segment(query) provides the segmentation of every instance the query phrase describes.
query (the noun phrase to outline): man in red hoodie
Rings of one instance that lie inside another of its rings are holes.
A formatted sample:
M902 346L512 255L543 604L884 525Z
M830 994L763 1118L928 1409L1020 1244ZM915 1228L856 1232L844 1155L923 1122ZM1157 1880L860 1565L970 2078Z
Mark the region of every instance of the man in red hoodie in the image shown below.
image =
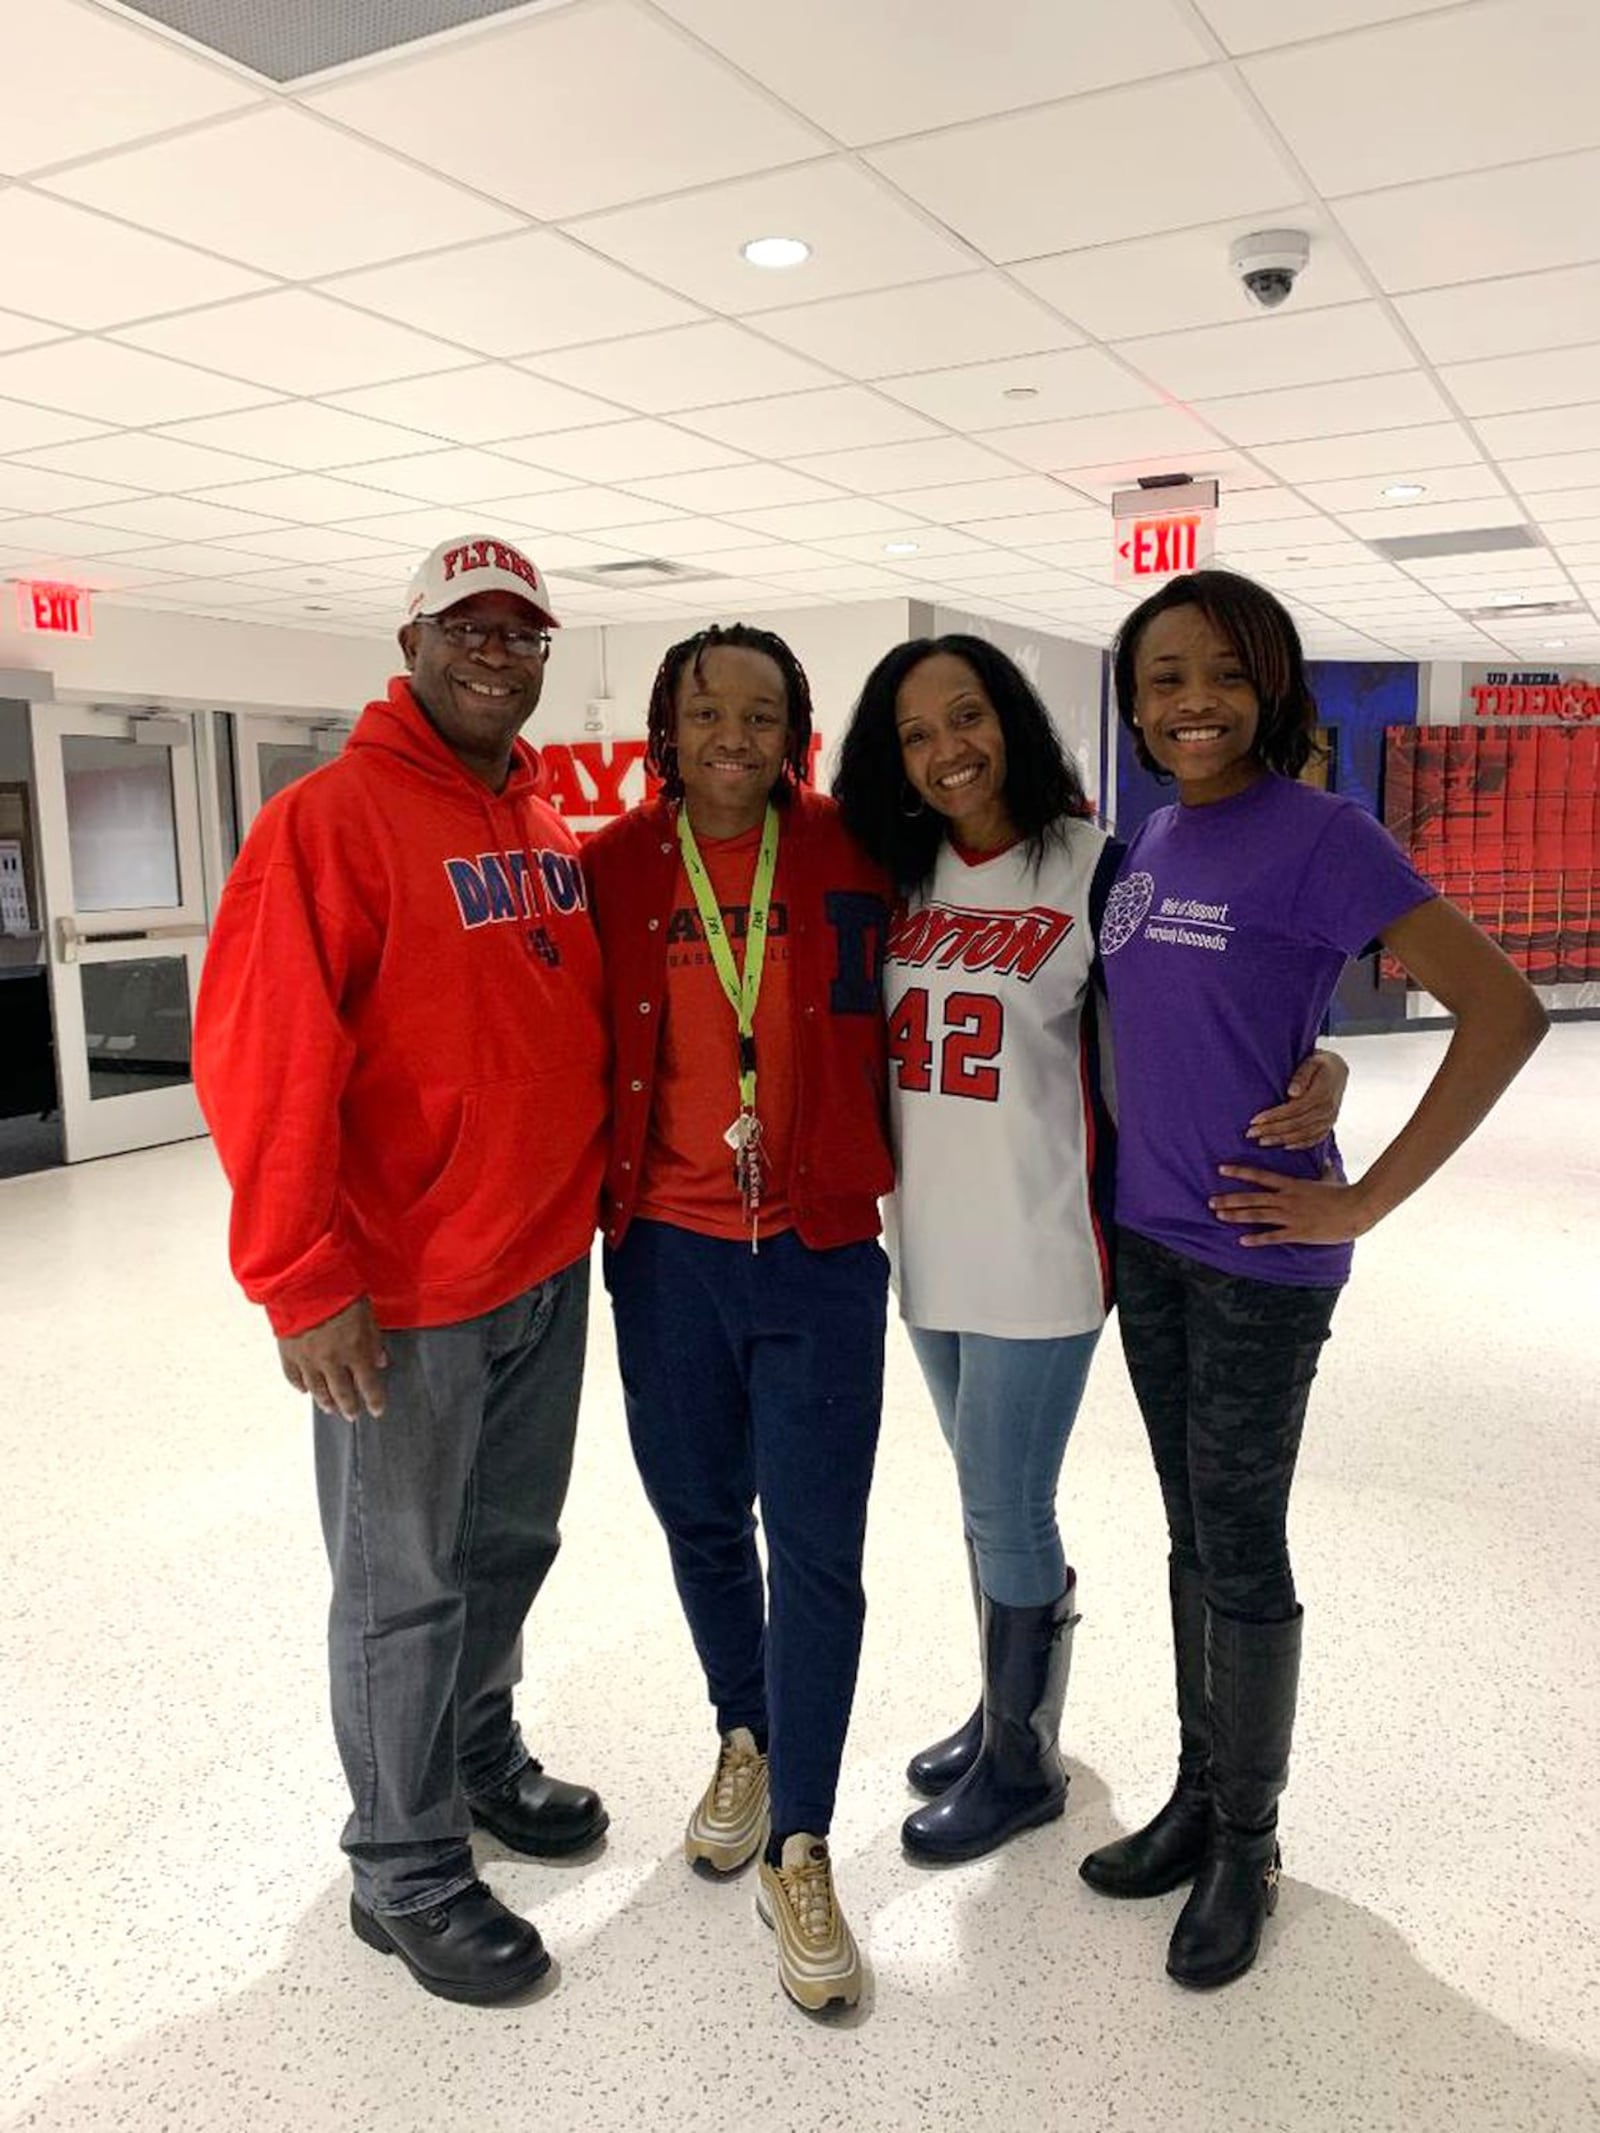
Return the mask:
M352 1867L351 1927L368 1946L400 1956L424 1989L448 1999L492 2002L521 1991L549 1966L539 1935L477 1880L469 1839L475 1821L520 1853L569 1854L597 1840L608 1819L595 1792L547 1776L524 1744L511 1710L523 1621L558 1548L582 1372L590 1248L605 1157L608 1058L599 954L574 838L534 792L535 760L518 735L539 702L554 616L538 569L507 542L469 537L440 545L417 571L399 638L407 669L364 714L340 758L272 800L253 827L222 897L197 1007L194 1078L232 1187L231 1263L248 1296L266 1307L290 1384L314 1397L318 1494L333 1578L329 1641L333 1722L354 1805L342 1839Z

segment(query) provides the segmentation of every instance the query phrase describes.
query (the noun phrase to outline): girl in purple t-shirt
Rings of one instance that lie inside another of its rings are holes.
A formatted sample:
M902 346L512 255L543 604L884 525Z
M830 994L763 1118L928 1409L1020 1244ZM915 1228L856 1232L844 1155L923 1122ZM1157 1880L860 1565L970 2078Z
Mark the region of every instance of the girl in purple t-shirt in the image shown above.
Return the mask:
M1414 872L1386 832L1355 803L1293 782L1313 754L1316 714L1293 621L1272 594L1231 572L1207 571L1176 578L1127 618L1113 654L1118 709L1145 767L1178 783L1178 805L1158 811L1133 838L1108 901L1100 941L1111 1005L1119 1110L1117 1298L1121 1338L1165 1499L1180 1741L1176 1791L1148 1826L1084 1859L1082 1877L1106 1895L1146 1897L1195 1881L1168 1946L1167 1973L1186 1986L1220 1985L1250 1968L1277 1893L1277 1800L1287 1776L1303 1622L1286 1548L1288 1498L1311 1381L1357 1238L1413 1192L1466 1140L1541 1040L1546 1018L1532 990L1496 946ZM1376 938L1457 1018L1448 1052L1409 1122L1357 1182L1346 1181L1335 1149L1262 1151L1243 1128L1311 1047L1343 966Z

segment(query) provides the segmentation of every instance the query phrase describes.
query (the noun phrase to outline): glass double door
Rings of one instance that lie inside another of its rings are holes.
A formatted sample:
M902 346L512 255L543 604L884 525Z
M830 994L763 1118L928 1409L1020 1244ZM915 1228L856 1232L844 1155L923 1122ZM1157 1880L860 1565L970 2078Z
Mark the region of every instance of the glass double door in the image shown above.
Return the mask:
M42 879L48 923L48 964L65 1153L68 1163L204 1134L191 1074L192 1013L207 933L207 903L201 856L201 820L192 714L135 717L59 705L34 705L31 720Z

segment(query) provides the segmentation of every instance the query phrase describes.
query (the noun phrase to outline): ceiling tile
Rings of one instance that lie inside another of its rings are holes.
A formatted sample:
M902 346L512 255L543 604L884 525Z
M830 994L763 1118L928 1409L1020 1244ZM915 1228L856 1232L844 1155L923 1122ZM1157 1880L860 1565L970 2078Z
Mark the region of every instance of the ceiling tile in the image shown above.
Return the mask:
M63 337L63 328L8 312L0 312L0 352L34 346Z
M0 529L7 545L20 544L36 551L38 555L83 559L121 552L138 545L124 532L88 523L45 516L19 516L6 519Z
M1431 379L1418 369L1383 375L1280 390L1268 390L1196 402L1195 413L1237 444L1252 449L1269 444L1335 436L1390 427L1417 427L1449 420L1452 410Z
M92 339L82 339L0 358L0 393L119 425L133 427L171 421L181 416L246 407L269 397L262 389L236 383L139 351Z
M116 337L122 341L289 393L320 394L471 364L473 358L455 347L306 290L281 290L230 304L123 330Z
M67 0L29 0L25 31L9 38L0 92L0 173L19 175L124 144L147 134L197 122L257 101L261 89L239 75L180 50L171 40Z
M1340 523L1363 539L1504 527L1524 523L1523 509L1506 499L1486 499L1433 505L1425 502L1404 507L1377 508L1366 512L1345 512Z
M135 555L138 566L153 571L163 571L180 578L227 578L246 567L239 552L198 543L178 543L139 547L125 535L128 551Z
M663 507L663 500L653 501L618 490L585 485L508 501L504 508L528 524L559 532L585 532L649 522ZM703 481L718 478L712 475L694 475L669 478L686 481ZM743 470L728 470L735 475Z
M82 329L95 329L173 309L242 296L264 286L263 276L59 200L15 188L0 193L0 254L5 260L5 294L17 309Z
M1303 488L1308 500L1323 510L1339 513L1355 510L1389 509L1402 512L1408 505L1384 498L1382 490L1392 482L1409 482L1413 476L1426 494L1416 502L1440 503L1486 497L1505 499L1505 486L1493 468L1481 462L1429 468L1403 460L1388 463L1382 472L1309 483Z
M1487 159L1502 164L1600 144L1600 109L1591 87L1600 68L1600 14L1565 0L1513 0L1513 4L1460 9L1381 26L1330 42L1312 42L1245 63L1243 75L1322 193L1338 195L1480 168Z
M631 552L677 558L686 558L749 546L752 534L747 526L725 523L713 519L685 516L668 520L654 520L630 525L616 538Z
M1235 554L1259 553L1280 556L1292 553L1320 554L1331 549L1355 553L1356 547L1330 519L1307 510L1300 517L1288 520L1231 525L1226 529L1219 529L1218 546Z
M762 579L784 590L847 593L906 590L906 579L893 570L861 563L840 562L832 564L813 562L809 567L796 571L760 572Z
M261 467L248 459L221 452L210 451L145 432L119 432L27 453L27 463L138 489L154 491L183 491L258 475Z
M989 553L986 542L955 529L914 523L907 521L889 530L819 541L817 547L831 556L847 560L881 563L898 559L886 556L886 543L915 543L917 553L926 556L958 556Z
M1304 502L1289 489L1270 488L1223 492L1220 499L1219 522L1224 529L1250 524L1269 523L1304 515Z
M342 299L495 356L511 356L682 324L697 316L693 307L550 231L526 232L494 244L456 247L428 259L425 272L408 263L340 277L330 291Z
M1585 487L1600 482L1600 451L1591 450L1522 458L1502 457L1500 464L1511 485L1520 491L1535 493Z
M1301 204L1238 216L1227 222L1119 242L1021 263L1013 269L1017 277L1083 329L1104 341L1232 322L1259 315L1228 264L1233 239L1266 225L1280 224L1306 232L1312 239L1311 261L1294 288L1295 312L1351 303L1366 295L1366 288L1322 210Z
M618 419L621 410L598 398L533 376L519 368L500 364L474 364L469 368L331 395L329 403L339 409L391 423L457 443L478 444Z
M1015 550L1033 551L1047 545L1100 537L1106 524L1106 514L1098 507L1084 505L1077 508L985 519L979 528L983 541ZM943 535L935 534L932 538L956 538L964 536L953 530Z
M1156 405L1157 396L1152 389L1111 356L1096 348L1080 348L893 379L880 389L955 429L967 432Z
M710 307L735 314L757 314L793 303L948 275L973 263L967 250L908 209L864 172L837 158L586 219L573 231L584 243ZM776 272L752 266L740 255L744 242L769 233L800 237L812 246L812 257L799 268Z
M993 260L1022 260L1239 214L1274 213L1302 196L1302 188L1229 86L1216 76L1196 74L1078 99L1067 105L987 121L950 133L874 151L867 160ZM1204 143L1203 154L1139 153L1137 144Z
M1436 363L1451 363L1600 342L1600 265L1584 265L1424 291L1397 299L1397 309L1429 358Z
M394 496L374 488L316 473L301 473L220 487L208 493L208 500L298 523L318 524L349 520L380 511L396 502Z
M1128 455L1108 461L1061 471L1060 479L1069 483L1081 498L1107 506L1115 492L1129 488L1144 478L1182 472L1197 480L1216 480L1223 491L1243 493L1258 485L1272 486L1270 477L1238 454L1221 447L1201 444L1143 457Z
M376 561L391 556L413 557L412 543L402 548L339 528L293 526L254 535L242 541L222 541L218 546L243 548L253 557L268 557L304 564Z
M0 453L22 452L103 434L100 425L14 401L0 399Z
M516 216L284 104L253 112L55 175L45 189L250 265L293 278L311 278L444 246L462 245L517 227Z
M1489 416L1591 401L1600 390L1600 346L1590 345L1527 353L1442 368L1440 381L1469 417Z
M405 584L408 579L407 558L395 558L394 567L380 578L327 564L317 565L293 564L261 568L245 567L245 559L241 558L242 573L237 582L246 587L282 593L307 592L327 595L354 591L370 596L379 588L388 596L388 588Z
M285 402L264 408L170 425L167 434L198 446L237 453L279 466L310 472L419 450L426 441L408 431L339 410L305 402Z
M700 514L744 514L785 505L828 501L835 492L809 475L782 467L754 465L675 476L645 479L631 484L641 495L657 499L662 505Z
M1119 351L1130 364L1172 392L1193 400L1245 392L1268 381L1279 388L1396 371L1407 366L1411 353L1404 339L1378 304L1362 303L1311 313L1277 312L1226 325L1120 343Z
M1461 424L1443 423L1256 447L1256 456L1283 480L1290 483L1333 482L1360 476L1402 480L1430 469L1460 467L1482 460L1482 453Z
M309 104L378 141L416 140L430 165L545 222L765 169L825 152L829 143L713 57L623 0L598 0L598 4L542 16L494 36L445 44L417 59L383 67L306 100ZM530 152L530 123L537 137L537 153Z
M1183 410L1170 405L1127 413L1099 415L1016 428L992 434L999 448L1024 464L1045 472L1056 472L1126 458L1211 456L1220 449L1211 435Z
M1009 470L1006 460L977 443L964 438L934 436L930 440L809 456L802 462L802 471L861 494L893 490L902 492L925 486L932 487L1003 477Z
M904 510L937 523L958 525L1082 507L1084 499L1065 486L1039 474L1017 472L995 480L966 482L885 495L880 502L890 510Z
M1600 449L1600 402L1592 399L1585 405L1542 409L1529 412L1482 417L1475 426L1488 450L1499 459L1512 460L1542 455ZM1591 393L1600 389L1600 377L1591 382Z
M505 456L551 470L568 479L601 482L618 482L739 463L745 457L739 451L661 422L642 419L569 430L559 435L535 435L502 443L496 448Z
M521 367L569 385L579 383L626 407L647 413L668 414L703 405L805 390L831 382L827 372L731 323L718 320L531 357Z
M842 497L830 501L738 511L738 524L783 539L818 540L899 530L916 515L878 502Z
M1546 492L1523 493L1523 500L1535 521L1547 530L1547 537L1553 545L1564 535L1567 522L1600 514L1600 485Z
M509 496L526 497L569 486L567 476L539 471L523 463L478 448L456 447L352 464L344 470L349 480L427 502L445 505L471 505Z
M24 514L52 513L97 504L110 504L128 500L131 493L124 488L71 475L22 466L13 461L0 463L0 510Z
M466 514L458 508L435 505L394 508L396 499L389 498L390 510L351 513L347 519L329 522L334 530L408 549L415 558L443 540L478 530L509 537L532 525L511 509L512 500L500 501L482 513L478 529L463 524Z
M939 437L936 426L860 385L840 385L820 391L703 408L681 416L686 428L752 452L786 458Z
M973 273L761 313L760 331L853 377L871 379L951 365L997 361L1075 345L1083 337L1048 309L995 274Z
M737 548L720 549L705 559L704 567L729 576L767 577L771 572L793 572L824 567L834 559L802 544L758 539L746 532L743 545ZM630 553L641 556L651 556L650 546L639 539L640 528L619 529L610 537L620 545L626 543Z
M1172 0L1126 0L1088 17L1045 0L998 0L978 11L962 0L920 0L913 12L895 6L863 7L858 0L809 0L803 9L751 7L746 0L661 0L667 12L840 139L851 144L882 140L1201 64L1209 54Z
M1510 168L1498 168L1346 198L1339 203L1339 216L1349 236L1385 290L1434 290L1445 284L1523 274L1592 260L1595 250L1593 201L1600 192L1600 151L1591 150Z
M168 496L150 496L130 502L86 508L83 515L95 523L154 541L206 541L226 536L242 536L270 528L272 522L261 515L192 498Z

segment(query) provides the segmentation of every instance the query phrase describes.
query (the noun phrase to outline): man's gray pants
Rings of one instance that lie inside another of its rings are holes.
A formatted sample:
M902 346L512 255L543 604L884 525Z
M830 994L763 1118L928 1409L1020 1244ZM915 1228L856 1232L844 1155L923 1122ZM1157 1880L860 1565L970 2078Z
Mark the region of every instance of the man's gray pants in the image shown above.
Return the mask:
M512 1690L521 1673L521 1626L559 1548L559 1520L569 1482L584 1357L590 1268L586 1258L487 1315L439 1328L385 1332L387 1407L381 1419L316 1415L315 1456L320 1511L333 1577L329 1645L332 1717L353 1806L342 1840L361 1905L372 1912L402 1913L438 1905L474 1881L469 1803L501 1786L531 1759L512 1713Z

